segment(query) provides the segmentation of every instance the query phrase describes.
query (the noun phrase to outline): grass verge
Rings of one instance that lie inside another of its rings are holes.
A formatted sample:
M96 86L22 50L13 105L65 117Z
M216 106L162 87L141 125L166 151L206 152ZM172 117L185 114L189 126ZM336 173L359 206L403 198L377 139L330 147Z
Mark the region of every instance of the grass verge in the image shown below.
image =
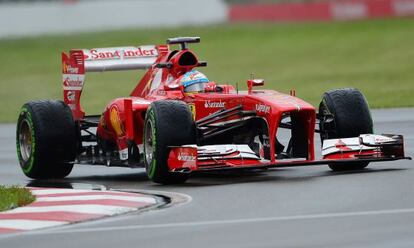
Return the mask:
M333 23L291 24L225 24L218 26L163 29L132 29L120 31L61 35L0 41L0 103L1 107L0 122L16 122L19 107L28 100L62 98L60 52L75 48L86 48L165 43L165 38L179 36L201 36L203 42L191 45L201 60L206 60L210 63L207 68L200 69L210 80L244 86L251 73L266 80L266 88L287 92L291 89L296 89L297 95L315 105L319 103L322 93L327 90L342 87L357 87L366 95L371 108L414 106L414 48L414 19L392 19ZM82 103L88 114L100 114L108 101L115 97L128 95L142 73L133 71L124 72L91 73L86 75L86 82Z
M0 211L3 211L30 204L31 203L35 200L35 196L33 196L29 190L23 187L17 186L0 186Z

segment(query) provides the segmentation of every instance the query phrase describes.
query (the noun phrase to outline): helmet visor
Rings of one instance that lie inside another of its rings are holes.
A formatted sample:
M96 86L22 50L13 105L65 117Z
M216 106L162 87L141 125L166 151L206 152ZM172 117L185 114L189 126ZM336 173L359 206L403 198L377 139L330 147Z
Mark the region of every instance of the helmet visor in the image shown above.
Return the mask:
M198 83L194 83L184 88L184 92L203 92L205 87L205 82L196 82Z

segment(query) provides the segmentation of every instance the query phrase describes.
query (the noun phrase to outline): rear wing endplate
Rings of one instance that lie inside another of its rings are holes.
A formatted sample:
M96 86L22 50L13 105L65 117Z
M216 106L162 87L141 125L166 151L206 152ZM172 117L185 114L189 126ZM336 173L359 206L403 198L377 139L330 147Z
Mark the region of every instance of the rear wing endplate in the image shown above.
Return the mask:
M95 49L77 49L71 50L69 54L62 53L62 75L64 95L64 101L71 108L73 115L76 120L82 119L85 114L80 104L80 99L85 80L85 72L100 72L125 70L148 69L155 63L160 54L169 49L166 45L161 45L157 46L153 45L145 45L147 46L131 47L133 46L125 47L97 48Z

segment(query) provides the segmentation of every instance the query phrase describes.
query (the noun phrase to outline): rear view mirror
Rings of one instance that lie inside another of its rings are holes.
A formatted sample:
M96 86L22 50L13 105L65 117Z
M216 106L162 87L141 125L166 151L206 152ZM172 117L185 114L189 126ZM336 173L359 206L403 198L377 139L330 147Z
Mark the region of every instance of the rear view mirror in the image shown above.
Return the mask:
M251 92L253 87L262 86L264 85L264 79L252 79L247 81L248 91L249 95Z
M178 90L183 91L184 89L183 85L175 83L173 84L165 84L164 86L164 90L167 91L171 91Z

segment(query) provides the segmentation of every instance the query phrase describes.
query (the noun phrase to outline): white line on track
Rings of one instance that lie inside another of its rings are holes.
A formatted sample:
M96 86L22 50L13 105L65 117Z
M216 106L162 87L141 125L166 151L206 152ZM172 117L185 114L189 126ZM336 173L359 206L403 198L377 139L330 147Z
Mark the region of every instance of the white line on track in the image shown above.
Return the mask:
M33 220L13 219L9 220L5 219L7 220L0 220L0 226L3 228L13 228L23 230L31 230L41 228L51 227L59 225L67 224L69 222L53 221L49 221Z
M90 190L86 190L68 189L32 189L31 192L37 196L44 195L52 194L69 193L87 193L94 192ZM111 192L109 193L114 193L112 192ZM104 190L103 192L105 192Z
M55 211L62 211L78 213L92 214L113 215L117 214L136 210L136 208L126 207L118 207L101 205L89 204L84 205L68 205L52 206L30 207L24 207L18 208L8 211L8 213L37 213Z
M366 216L385 215L406 214L410 214L414 213L414 208L408 208L406 209L399 209L377 210L370 211L350 212L335 213L315 214L305 215L283 216L279 217L257 218L241 219L221 220L190 222L165 223L161 224L143 225L119 226L108 227L88 228L84 228L72 230L66 230L48 231L47 234L54 233L78 233L91 232L114 231L129 230L142 229L165 228L187 227L200 226L213 225L236 224L242 224L264 222L292 221L299 220L311 220L332 218L336 218Z
M139 202L155 204L156 202L155 198L147 197L130 196L114 195L81 195L77 196L76 195L72 196L64 196L46 197L42 197L40 196L36 198L37 202L48 202L63 201L84 200L102 200L106 199L111 200L119 200L135 202Z

